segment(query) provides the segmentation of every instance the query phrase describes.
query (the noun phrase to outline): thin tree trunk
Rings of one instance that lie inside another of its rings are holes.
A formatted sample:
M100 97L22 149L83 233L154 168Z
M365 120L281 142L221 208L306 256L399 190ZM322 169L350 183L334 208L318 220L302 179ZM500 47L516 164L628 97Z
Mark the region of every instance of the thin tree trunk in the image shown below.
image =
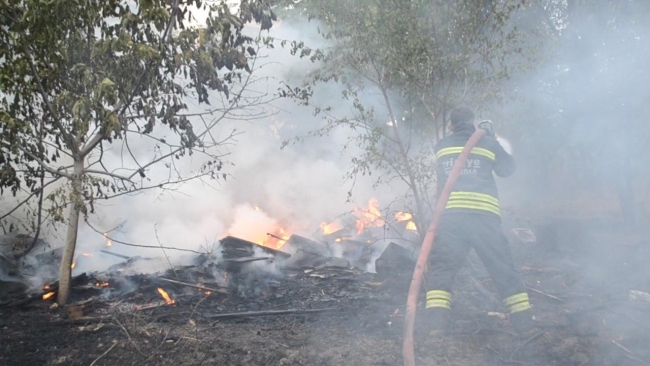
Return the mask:
M82 179L84 168L84 158L78 158L74 163L74 170L72 184L72 199L68 222L68 226L65 245L60 268L60 279L57 300L58 305L66 305L70 294L70 284L72 268L71 268L73 261L77 238L81 205L80 200L82 200Z
M395 133L395 138L397 142L400 153L402 157L404 166L406 170L408 179L416 205L417 214L414 219L419 235L424 237L426 230L423 224L424 214L420 194L412 167L408 159L408 153L401 138L394 112L386 91L382 86L381 89L389 114L391 120L391 124Z

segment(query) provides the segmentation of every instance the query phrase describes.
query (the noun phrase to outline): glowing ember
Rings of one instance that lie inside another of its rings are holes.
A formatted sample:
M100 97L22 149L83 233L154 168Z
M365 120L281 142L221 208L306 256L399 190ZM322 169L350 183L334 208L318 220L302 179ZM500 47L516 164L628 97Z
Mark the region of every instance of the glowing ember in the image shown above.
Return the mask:
M42 299L45 300L46 300L54 296L55 294L55 292L49 292L47 293L42 295Z
M379 204L377 198L372 198L369 202L367 209L355 209L353 212L358 218L356 222L357 234L362 234L366 227L380 227L384 225L384 221L381 217L381 212L378 208Z
M45 290L49 290L51 288L50 285L45 285L44 288Z
M338 223L334 222L330 223L322 222L320 225L321 230L323 235L327 235L335 232L342 229L342 228Z
M99 282L95 283L95 286L98 287L108 287L109 285L109 283L107 282Z
M211 295L211 291L206 291L205 294L206 296L210 296Z
M90 257L93 255L91 254L86 252L81 254L85 257Z
M76 266L76 262L73 262L70 267L72 269L74 269Z
M336 237L335 242L340 242L343 240L341 238L337 238Z
M105 233L102 235L106 238L107 238L106 246L108 247L112 246L112 242L109 238L108 240L108 236L107 233Z
M157 288L157 290L169 306L170 305L171 305L175 303L175 302L164 289L160 288Z

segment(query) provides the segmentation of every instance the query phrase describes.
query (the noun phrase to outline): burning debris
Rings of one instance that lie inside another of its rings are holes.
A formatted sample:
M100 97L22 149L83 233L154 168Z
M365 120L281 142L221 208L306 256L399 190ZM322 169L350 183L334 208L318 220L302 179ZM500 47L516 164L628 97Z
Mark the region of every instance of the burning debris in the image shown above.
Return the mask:
M346 276L375 270L375 263L394 263L394 248L381 255L390 241L386 234L390 229L397 236L389 248L401 247L399 243L407 234L417 238L412 214L405 212L384 215L379 208L379 200L372 198L366 208L358 208L329 222L321 222L318 231L309 236L303 236L292 232L275 220L268 221L274 226L265 228L266 234L262 237L255 234L242 238L232 235L222 238L212 254L203 254L196 257L193 265L183 270L169 267L168 261L137 256L128 256L115 251L109 232L103 232L103 242L94 248L82 247L74 257L71 267L73 271L72 300L77 301L86 301L90 299L105 301L134 299L135 294L144 295L149 301L162 297L166 305L176 304L189 296L227 295L233 291L244 294L266 288L293 271L299 271L307 277L323 279ZM58 284L55 280L62 253L59 248L33 257L29 265L17 271L27 271L31 268L52 268L48 273L43 272L38 276L46 283L27 283L21 290L2 295L0 299L4 305L14 305L25 304L35 300L52 301L56 298ZM99 261L104 263L109 259L119 261L100 273L83 273ZM165 271L148 274L142 274L140 269L144 266ZM265 214L259 206L253 206L252 211L260 215ZM409 247L407 238L400 243Z
M163 289L159 287L157 289L158 292L162 297L165 301L167 305L173 305L175 302L164 289Z
M385 249L366 242L378 227L369 225L359 237L354 214L354 220L341 220L320 226L319 231L311 236L290 234L279 249L233 236L221 238L213 253L198 254L191 264L145 274L132 271L156 259L122 255L104 247L95 251L83 249L76 258L81 269L84 261L94 258L116 258L120 263L103 272L74 273L70 303L61 309L55 306L58 281L49 281L33 291L14 292L0 299L4 314L22 314L10 308L43 309L43 315L63 324L72 324L81 337L88 337L102 327L112 338L123 339L124 348L140 338L135 355L147 349L145 344L166 345L154 352L164 352L169 360L174 360L180 348L205 352L206 342L191 345L198 331L210 340L228 338L227 345L217 342L214 347L223 355L231 355L231 348L239 351L224 364L258 364L263 361L240 358L251 350L242 348L256 343L256 352L279 352L285 349L306 358L302 338L295 340L294 331L309 339L317 328L326 341L313 354L346 347L327 335L348 332L354 339L379 340L373 352L399 355L399 343L404 312L404 296L413 267L414 249L391 240ZM542 257L529 254L535 260L520 269L524 274L536 307L541 310L548 327L545 335L535 334L519 343L513 343L509 330L509 318L492 295L489 280L472 265L462 269L460 275L469 278L456 294L455 310L476 315L468 322L458 322L458 333L473 340L467 344L488 345L470 352L479 352L488 364L500 364L499 356L484 347L499 349L500 354L517 351L514 360L539 358L538 366L560 357L577 360L571 364L597 358L601 349L592 345L596 338L590 334L599 334L615 351L608 350L603 357L613 357L608 352L617 352L614 360L645 360L647 354L633 344L645 336L640 333L619 333L627 336L610 336L621 327L609 318L608 309L638 313L648 310L648 287L637 288L615 303L580 289L579 270L561 261L552 264L534 261ZM396 357L355 363L358 364L398 364ZM394 217L394 223L407 224L413 217L399 212ZM535 245L513 245L517 252L535 250ZM105 364L120 364L123 360L116 352L113 359L107 359ZM260 339L235 338L234 334L247 334ZM315 364L328 364L314 355ZM297 356L274 356L297 361ZM50 253L40 258L51 259L56 253ZM18 326L13 326L8 331L17 332ZM367 273L371 266L377 273ZM392 222L384 217L385 226Z

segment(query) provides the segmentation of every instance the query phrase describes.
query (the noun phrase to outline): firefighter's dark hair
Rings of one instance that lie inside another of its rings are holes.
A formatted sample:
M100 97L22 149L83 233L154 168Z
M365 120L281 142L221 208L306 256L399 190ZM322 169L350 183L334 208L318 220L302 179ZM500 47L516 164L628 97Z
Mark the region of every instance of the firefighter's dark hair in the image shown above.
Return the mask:
M471 109L464 107L459 107L454 109L450 113L450 118L452 126L454 126L463 123L472 123L475 118L475 114Z

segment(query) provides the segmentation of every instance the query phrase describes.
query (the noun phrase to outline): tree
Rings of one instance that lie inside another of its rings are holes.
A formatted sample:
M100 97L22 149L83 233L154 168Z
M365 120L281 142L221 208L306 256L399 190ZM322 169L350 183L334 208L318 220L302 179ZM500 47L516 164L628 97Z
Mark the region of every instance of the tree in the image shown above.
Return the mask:
M471 0L451 1L414 0L405 2L370 0L361 1L341 0L305 0L296 5L297 10L320 21L324 37L331 41L332 47L324 50L313 50L301 43L294 43L294 51L302 57L309 57L321 66L311 77L310 83L302 89L288 91L307 105L314 90L313 85L334 80L342 85L342 98L351 101L356 113L351 117L333 116L328 106L316 106L316 113L324 116L326 124L314 134L328 134L333 128L348 127L354 134L350 141L362 147L364 153L352 160L351 176L381 172L378 182L400 180L405 184L412 199L420 233L424 234L424 219L433 207L431 200L435 183L432 148L434 143L446 134L448 111L455 106L466 103L484 108L485 103L500 100L502 82L516 72L530 66L534 47L521 32L511 25L511 19L525 8L525 1L513 0L475 1ZM367 95L372 92L380 96L381 104Z
M64 209L69 209L65 247L60 272L58 303L62 305L68 301L71 270L80 216L92 212L94 202L141 190L160 187L200 177L225 178L222 147L233 134L219 137L212 130L224 118L256 118L260 112L251 109L268 101L270 97L250 92L258 49L269 43L268 38L246 36L243 25L250 22L261 23L261 31L270 29L275 16L265 0L242 0L238 15L231 13L225 2L203 3L199 0L141 0L137 2L113 0L14 0L0 2L0 82L2 93L0 116L0 191L27 191L29 198L41 195L45 187L56 182L65 183L47 196L49 218L64 222ZM147 159L133 151L131 141L138 136L151 142L155 155ZM162 182L152 182L147 175L151 168L162 163L169 169L169 178ZM196 156L201 162L197 170L189 174L175 162L186 156ZM106 158L112 146L122 149L120 164L111 166ZM195 98L207 107L197 112L188 111L188 101ZM161 137L165 130L172 131L172 137Z

